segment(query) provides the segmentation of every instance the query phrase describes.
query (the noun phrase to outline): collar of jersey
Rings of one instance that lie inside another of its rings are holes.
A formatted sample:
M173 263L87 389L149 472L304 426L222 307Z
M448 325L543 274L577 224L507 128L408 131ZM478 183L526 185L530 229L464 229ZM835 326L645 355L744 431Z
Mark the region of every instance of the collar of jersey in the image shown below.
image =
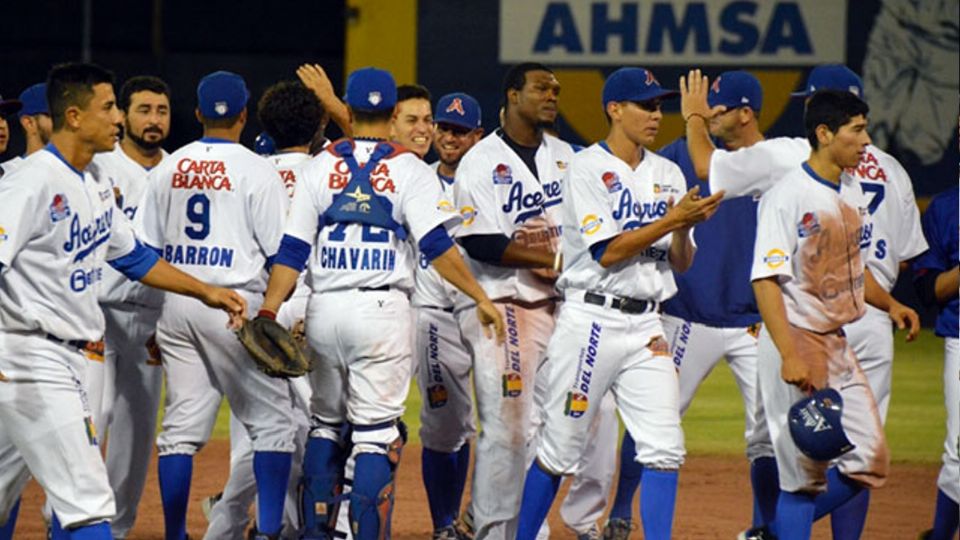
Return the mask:
M605 140L598 141L599 146L612 156L618 159L621 159L615 155L609 147ZM640 163L638 163L637 168L632 169L635 171L642 165L644 161L646 149L642 147L641 152L641 156Z
M384 138L374 137L363 137L359 136L357 137L353 137L354 142L355 141L372 142L385 142L388 140Z
M43 149L54 155L58 159L72 171L80 177L81 181L83 181L84 177L83 173L70 164L52 142L46 145Z
M233 141L221 138L213 137L202 137L199 142L211 144L235 144L235 141Z
M835 184L827 180L820 176L811 168L807 162L804 162L802 165L803 170L815 181L825 186L838 193L840 192L840 183Z
M454 181L455 181L455 177L447 176L437 172L437 175L440 180L444 182L448 185L453 185Z

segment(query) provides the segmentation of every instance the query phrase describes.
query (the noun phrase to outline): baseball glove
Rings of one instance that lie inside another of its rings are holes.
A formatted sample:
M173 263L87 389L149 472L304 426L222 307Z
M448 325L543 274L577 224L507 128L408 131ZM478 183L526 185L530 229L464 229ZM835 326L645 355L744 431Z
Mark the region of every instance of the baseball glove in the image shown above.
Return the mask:
M238 338L247 350L259 370L272 377L281 378L293 378L302 376L312 369L311 361L289 331L274 320L267 317L260 316L252 320L246 320L241 328L237 332Z

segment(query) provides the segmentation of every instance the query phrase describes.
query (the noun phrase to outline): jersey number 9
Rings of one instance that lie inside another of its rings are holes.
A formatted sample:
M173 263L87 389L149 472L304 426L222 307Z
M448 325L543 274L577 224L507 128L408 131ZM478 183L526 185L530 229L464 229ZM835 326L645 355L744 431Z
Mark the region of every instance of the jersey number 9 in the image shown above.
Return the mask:
M187 202L186 209L186 215L191 224L185 227L184 231L188 237L194 240L203 240L210 234L210 202L208 197L201 192L190 197Z

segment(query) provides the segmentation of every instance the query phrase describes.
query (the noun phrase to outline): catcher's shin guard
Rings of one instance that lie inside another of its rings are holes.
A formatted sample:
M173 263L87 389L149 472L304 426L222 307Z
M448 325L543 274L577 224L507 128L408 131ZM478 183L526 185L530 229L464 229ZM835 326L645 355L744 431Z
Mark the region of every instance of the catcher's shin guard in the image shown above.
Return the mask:
M394 441L383 447L385 453L362 452L357 454L353 487L349 497L350 503L349 511L352 532L355 540L389 540L391 536L390 526L395 493L396 472L407 437L406 428L402 421L397 421L396 425L399 435ZM393 422L376 426L354 427L357 431L372 428L393 427Z
M349 451L342 440L311 436L307 441L303 465L303 477L301 483L301 501L302 522L304 526L303 539L325 539L334 531L339 510L344 478L344 468ZM339 432L342 427L324 426L319 430Z

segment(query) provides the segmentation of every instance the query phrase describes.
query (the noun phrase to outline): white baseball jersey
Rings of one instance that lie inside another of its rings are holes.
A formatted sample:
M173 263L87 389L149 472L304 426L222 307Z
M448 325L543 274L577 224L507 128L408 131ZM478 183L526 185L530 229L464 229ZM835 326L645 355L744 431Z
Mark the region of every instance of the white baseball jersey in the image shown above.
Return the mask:
M147 175L151 171L135 161L124 152L118 144L112 152L96 154L88 169L94 176L112 186L117 206L121 209L128 219L133 220L147 187ZM135 303L143 306L158 307L162 304L163 291L146 286L138 282L131 281L111 267L105 267L99 300L103 304ZM164 159L169 155L164 151Z
M267 274L265 270L268 260L276 254L282 233L284 211L290 203L276 171L269 162L239 144L219 139L202 139L180 148L150 173L146 195L137 213L136 222L146 244L162 250L162 257L171 264L210 284L256 292L265 291Z
M787 319L795 326L823 334L831 332L863 315L865 311L864 292L864 268L859 247L863 224L862 217L868 212L857 180L845 173L841 175L841 188L816 175L805 163L787 175L765 194L758 209L758 223L751 280L776 276L782 289Z
M444 308L453 308L454 300L459 291L451 284L442 278L422 254L419 254L415 271L415 288L411 298L411 305L418 307L424 306ZM460 218L452 201L453 197L453 186L437 174L437 180L442 192L442 198L438 206L443 212L452 212L455 217L454 223L459 224ZM430 166L436 172L439 161ZM450 225L447 230L456 230L457 225Z
M16 156L0 164L0 179L4 176L8 175L21 166L26 158L20 156Z
M136 238L129 222L116 207L112 187L107 181L73 168L50 145L25 159L22 167L0 182L0 264L4 268L0 280L0 328L4 331L45 332L64 340L100 340L104 332L104 319L97 300L105 261L125 256L136 248Z
M383 158L370 175L370 181L376 193L391 203L391 215L396 222L405 226L409 234L407 241L400 241L392 231L359 223L328 224L320 228L318 217L323 214L350 180L349 168L344 160L330 152L324 152L306 164L298 181L285 233L312 245L313 249L308 263L311 288L314 293L341 290L351 290L361 287L395 287L409 294L414 286L413 268L417 251L411 242L416 242L433 229L455 219L455 214L441 211L438 207L443 196L435 173L413 153L404 152ZM359 165L368 160L378 142L369 140L355 140L354 155Z
M668 257L672 235L665 235L636 257L609 268L602 267L591 255L590 246L662 218L667 212L669 199L679 200L686 192L686 184L681 171L676 164L650 151L645 151L641 163L634 169L611 153L603 143L597 143L577 154L571 163L564 183L568 194L561 205L565 267L556 287L561 290L574 289L608 293L624 297L662 301L674 295L677 291ZM690 230L690 243L694 239Z
M899 271L899 264L923 252L927 247L921 231L919 217L911 180L901 165L889 154L869 144L860 164L848 172L860 182L861 189L868 197L869 219L865 220L861 245L867 265L880 285L889 291L893 288ZM709 178L711 193L721 189L726 190L725 199L743 195L761 196L809 157L811 150L808 140L802 138L779 137L762 141L751 146L734 151L716 150L711 157Z
M562 177L574 153L569 144L545 133L535 157L539 181L520 158L502 139L497 131L483 139L467 152L458 166L454 188L456 202L463 218L463 224L456 236L503 234L526 246L555 248L559 245L560 228L559 204L562 200ZM528 302L534 302L557 296L553 285L533 275L530 270L504 267L487 264L468 258L471 269L477 280L492 299L512 298Z

